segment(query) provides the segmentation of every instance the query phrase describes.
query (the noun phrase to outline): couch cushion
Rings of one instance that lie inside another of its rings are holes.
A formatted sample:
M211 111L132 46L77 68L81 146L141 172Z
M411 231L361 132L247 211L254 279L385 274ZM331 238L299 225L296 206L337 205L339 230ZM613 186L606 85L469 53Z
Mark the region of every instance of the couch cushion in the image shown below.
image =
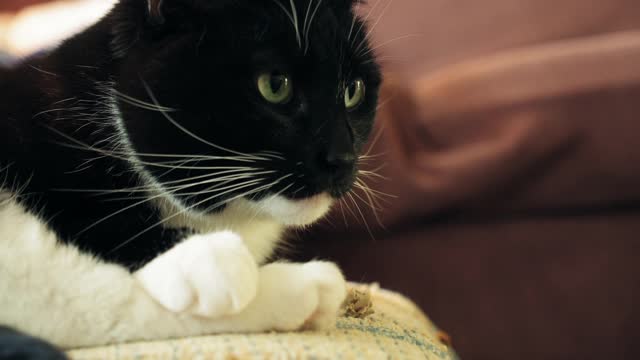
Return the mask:
M223 335L168 341L120 345L72 351L68 354L73 360L185 359L235 359L240 360L261 359L387 359L393 357L412 359L450 360L457 358L450 347L441 343L436 328L413 303L398 294L380 289L376 286L370 286L374 314L363 319L342 317L338 322L337 329L325 332L312 332L227 335Z

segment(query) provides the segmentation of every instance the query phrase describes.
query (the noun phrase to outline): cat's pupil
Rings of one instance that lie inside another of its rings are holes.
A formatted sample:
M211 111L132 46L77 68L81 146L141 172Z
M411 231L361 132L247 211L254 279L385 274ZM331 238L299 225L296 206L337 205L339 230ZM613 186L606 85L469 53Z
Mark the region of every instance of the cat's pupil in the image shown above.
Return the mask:
M348 99L353 99L354 95L355 97L356 89L356 83L355 81L350 83L347 89L347 93Z
M270 84L271 88L274 93L278 93L283 87L286 80L285 76L280 74L275 73L271 76L270 80Z

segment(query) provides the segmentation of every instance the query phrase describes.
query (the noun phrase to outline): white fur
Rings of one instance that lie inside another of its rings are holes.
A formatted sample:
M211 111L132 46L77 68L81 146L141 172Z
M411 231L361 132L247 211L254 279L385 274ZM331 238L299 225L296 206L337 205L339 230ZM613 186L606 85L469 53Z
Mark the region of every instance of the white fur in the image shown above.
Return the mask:
M269 215L281 223L288 226L303 226L308 225L316 221L326 214L330 208L333 202L332 198L325 192L307 199L297 200L291 200L281 196L269 197L256 202L252 202L251 206L264 213Z
M191 237L155 259L140 270L135 275L142 285L154 298L171 311L178 312L190 311L194 314L209 317L217 317L237 313L244 309L255 297L258 285L258 265L239 236L231 232L219 232L205 235L197 235Z
M46 339L64 348L78 347L139 340L162 339L225 332L248 332L272 330L295 330L303 327L324 328L333 326L340 305L346 295L345 280L335 264L321 262L298 264L275 263L263 266L256 272L243 244L235 234L223 233L192 237L133 275L121 267L104 263L70 246L62 245L42 221L10 199L0 206L0 323ZM248 267L240 269L235 261L241 262ZM216 315L210 318L197 315L202 313ZM178 312L168 310L159 300ZM174 289L182 294L170 295ZM225 311L229 315L217 316Z

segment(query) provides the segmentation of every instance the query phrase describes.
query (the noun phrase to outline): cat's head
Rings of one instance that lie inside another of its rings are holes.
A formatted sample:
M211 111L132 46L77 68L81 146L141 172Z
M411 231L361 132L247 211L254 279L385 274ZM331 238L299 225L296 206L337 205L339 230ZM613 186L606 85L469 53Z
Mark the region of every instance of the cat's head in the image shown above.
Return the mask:
M146 0L122 0L111 15L112 47L119 64L115 79L114 95L124 146L136 152L137 166L144 176L184 210L201 213L218 212L236 200L252 204L255 209L289 225L307 225L326 213L332 202L351 190L357 175L359 157L372 130L377 105L381 74L367 39L368 31L353 10L354 0Z

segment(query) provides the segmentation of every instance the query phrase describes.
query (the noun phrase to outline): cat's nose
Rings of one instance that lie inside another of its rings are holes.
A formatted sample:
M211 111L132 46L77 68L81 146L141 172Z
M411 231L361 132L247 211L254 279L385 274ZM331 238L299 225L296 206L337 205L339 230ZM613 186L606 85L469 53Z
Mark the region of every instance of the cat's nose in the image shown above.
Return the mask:
M350 173L355 165L357 158L353 152L345 151L333 151L331 150L319 155L318 161L321 168L335 178L344 177L345 174Z

